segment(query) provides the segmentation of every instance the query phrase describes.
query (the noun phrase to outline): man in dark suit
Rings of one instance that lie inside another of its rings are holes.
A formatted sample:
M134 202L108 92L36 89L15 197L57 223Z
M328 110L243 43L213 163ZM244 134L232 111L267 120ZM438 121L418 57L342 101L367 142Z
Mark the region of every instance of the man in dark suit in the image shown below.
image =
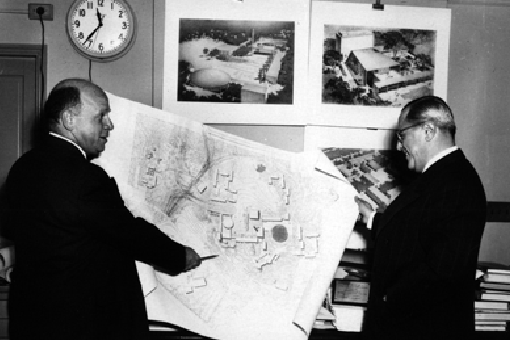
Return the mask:
M136 339L148 339L148 322L143 293L135 264L135 259L156 266L173 276L199 265L201 259L194 250L175 242L153 225L140 218L135 218L124 205L115 181L100 167L89 162L103 151L113 125L108 115L110 108L106 93L94 83L80 79L66 79L57 84L51 92L44 108L50 131L44 142L22 156L13 166L5 183L9 205L11 230L16 249L16 261L12 280L10 298L10 331L12 340L45 339L61 340Z
M405 153L409 168L421 174L387 207L383 214L373 214L367 202L359 200L360 213L364 221L372 225L372 233L375 237L369 302L364 327L365 334L371 339L467 339L474 334L474 314L473 310L475 273L481 238L484 230L486 201L483 185L476 171L460 149L455 146L455 122L450 107L439 97L427 96L412 101L402 109L398 123L397 148Z

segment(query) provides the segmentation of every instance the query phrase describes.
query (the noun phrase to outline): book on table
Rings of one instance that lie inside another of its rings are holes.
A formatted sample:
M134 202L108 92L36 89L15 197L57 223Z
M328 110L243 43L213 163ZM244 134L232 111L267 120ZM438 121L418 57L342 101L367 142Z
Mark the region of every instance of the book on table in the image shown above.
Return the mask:
M488 267L486 270L487 273L497 274L510 275L510 269L498 268L494 268Z
M488 290L481 290L477 292L477 297L479 300L483 300L498 301L510 302L510 292L506 291Z
M477 320L475 323L475 330L478 331L506 331L507 326L507 322L505 321L499 321L481 320Z
M507 325L507 321L501 320L476 320L475 323L478 326L505 326Z
M479 283L481 289L492 290L510 291L510 284L501 283L487 282L483 281Z
M499 263L493 262L487 262L481 261L477 263L476 278L481 280L483 282L499 282L506 283L510 284L510 266Z
M490 282L509 283L510 285L510 274L495 273L493 272L486 271L483 277L483 281L486 282Z
M492 310L509 310L509 304L508 302L498 301L480 300L476 300L478 301L475 301L475 310L487 310L485 309Z
M476 311L475 309L475 321L478 320L483 320L504 321L510 321L510 311L502 311L494 310L488 311L490 310Z

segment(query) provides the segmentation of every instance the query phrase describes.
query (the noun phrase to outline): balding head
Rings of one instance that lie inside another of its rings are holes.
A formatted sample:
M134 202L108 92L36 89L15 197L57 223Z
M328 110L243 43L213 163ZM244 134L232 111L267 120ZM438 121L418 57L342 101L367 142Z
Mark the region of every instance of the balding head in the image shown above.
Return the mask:
M79 89L82 92L94 93L97 95L102 95L106 96L106 94L102 88L88 80L80 78L69 78L61 81L54 86L53 90L72 87Z
M58 83L52 90L45 105L45 114L49 124L50 130L74 142L83 149L89 158L96 158L104 149L109 133L114 127L108 115L110 111L109 101L105 92L98 86L87 80L78 78L69 78Z
M455 145L455 135L456 127L452 111L449 107L441 98L433 96L426 96L414 100L410 102L402 109L397 128L397 148L405 153L409 168L418 172L423 171L430 160L440 153Z
M77 78L69 78L63 80L56 84L50 93L44 107L44 115L50 130L56 132L56 127L62 117L63 112L67 110L73 110L80 113L83 97L83 93L89 97L98 97L107 98L106 92L97 85L85 79Z
M454 116L450 108L445 101L438 97L434 96L424 96L410 102L402 109L399 121L399 126L403 126L405 121L409 124L413 124L421 122L429 121L433 122L438 128L451 136L452 140L455 140L456 125L454 120Z

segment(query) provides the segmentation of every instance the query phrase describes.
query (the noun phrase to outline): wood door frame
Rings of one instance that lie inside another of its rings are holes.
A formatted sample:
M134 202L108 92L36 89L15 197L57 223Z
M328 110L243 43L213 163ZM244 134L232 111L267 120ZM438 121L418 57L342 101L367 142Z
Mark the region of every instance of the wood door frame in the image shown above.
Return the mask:
M21 141L21 154L22 154L34 147L41 135L41 116L44 102L46 95L47 54L47 46L39 44L12 44L0 43L0 56L34 60L36 65L35 72L35 109L31 106L28 108L23 106L21 113L23 116L23 120L31 116L27 125L24 121L21 127L23 135L29 134L30 136L27 142L24 136ZM3 246L10 244L11 242L7 236L8 231L3 230L3 218L5 214L4 207L4 196L3 183L0 183L0 245Z
M47 67L47 45L42 46L39 44L16 44L0 43L0 56L6 56L34 58L37 66L35 77L35 92L36 98L35 117L34 125L39 129L39 124L41 121L41 115L45 99L46 99ZM22 145L22 152L28 151L33 145ZM40 71L42 66L42 72ZM32 144L34 141L32 138Z

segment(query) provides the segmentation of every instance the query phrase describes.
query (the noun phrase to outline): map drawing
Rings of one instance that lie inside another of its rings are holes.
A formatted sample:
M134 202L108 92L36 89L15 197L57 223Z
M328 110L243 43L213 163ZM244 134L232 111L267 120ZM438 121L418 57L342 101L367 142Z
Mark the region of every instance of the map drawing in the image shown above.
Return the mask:
M358 214L354 198L357 192L339 173L327 175L315 170L317 158L327 158L321 153L291 153L246 140L181 117L109 94L112 120L115 126L105 151L97 161L116 180L126 205L133 213L153 223L173 239L194 249L202 256L218 255L194 269L176 276L168 276L143 263L138 266L150 319L167 322L203 335L220 339L306 339L341 257Z

